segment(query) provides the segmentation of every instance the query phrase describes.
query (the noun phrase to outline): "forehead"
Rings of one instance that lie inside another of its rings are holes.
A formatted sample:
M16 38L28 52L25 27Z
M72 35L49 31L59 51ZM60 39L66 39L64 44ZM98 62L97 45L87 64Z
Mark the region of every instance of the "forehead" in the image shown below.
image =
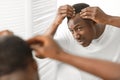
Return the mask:
M78 25L82 25L80 26L84 25L87 25L86 21L82 19L79 15L78 13L77 15L69 20L68 25L69 28L73 28Z

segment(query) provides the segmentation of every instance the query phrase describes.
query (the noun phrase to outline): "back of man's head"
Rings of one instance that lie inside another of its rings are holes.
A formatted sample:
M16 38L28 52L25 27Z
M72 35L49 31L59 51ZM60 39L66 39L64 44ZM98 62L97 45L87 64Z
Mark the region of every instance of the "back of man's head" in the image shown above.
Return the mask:
M11 73L17 70L21 70L24 69L28 66L28 62L26 62L30 59L33 60L32 55L32 51L25 41L18 37L14 36L4 36L0 37L0 76L6 75Z

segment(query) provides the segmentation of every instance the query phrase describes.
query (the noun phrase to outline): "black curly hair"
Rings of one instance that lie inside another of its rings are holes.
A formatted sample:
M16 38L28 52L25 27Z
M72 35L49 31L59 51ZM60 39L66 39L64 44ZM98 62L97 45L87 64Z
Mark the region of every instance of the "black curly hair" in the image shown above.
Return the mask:
M0 76L11 73L12 72L19 69L25 69L28 65L28 59L33 60L32 55L32 50L26 42L20 38L16 36L1 36L0 39Z

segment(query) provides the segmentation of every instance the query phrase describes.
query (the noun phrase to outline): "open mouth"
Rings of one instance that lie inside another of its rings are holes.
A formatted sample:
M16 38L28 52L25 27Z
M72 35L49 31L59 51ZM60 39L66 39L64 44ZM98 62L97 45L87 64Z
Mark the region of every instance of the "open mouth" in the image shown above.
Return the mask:
M84 42L85 41L77 40L77 42L78 42L82 45Z

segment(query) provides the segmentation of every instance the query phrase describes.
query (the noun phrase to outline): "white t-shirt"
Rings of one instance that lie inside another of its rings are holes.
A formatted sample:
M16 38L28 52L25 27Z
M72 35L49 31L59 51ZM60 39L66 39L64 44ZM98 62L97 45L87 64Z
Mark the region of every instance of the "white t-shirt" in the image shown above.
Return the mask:
M63 28L65 30L59 29L59 30L56 36L60 36L56 38L56 42L57 40L58 42L61 46L63 48L67 51L74 55L80 56L89 57L100 59L107 60L115 62L120 62L120 36L119 38L120 32L120 28L114 27L110 25L106 25L105 31L103 33L98 39L93 40L91 44L87 47L83 47L76 42L69 31L68 30ZM101 80L101 79L95 76L85 72L81 70L79 70L74 67L61 62L59 62L58 67L57 76L57 80Z

